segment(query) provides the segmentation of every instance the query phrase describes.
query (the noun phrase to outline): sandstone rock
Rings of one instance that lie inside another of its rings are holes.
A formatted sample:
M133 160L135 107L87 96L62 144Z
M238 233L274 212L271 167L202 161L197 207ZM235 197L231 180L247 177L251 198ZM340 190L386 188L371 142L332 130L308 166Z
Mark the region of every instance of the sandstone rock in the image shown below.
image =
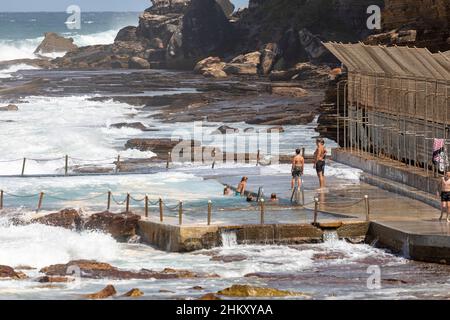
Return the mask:
M384 44L395 45L414 45L417 40L417 30L393 30L388 32L370 36L366 39L365 43L373 45Z
M266 132L271 133L284 133L285 131L285 129L281 126L275 126L277 127L273 127L266 130Z
M78 48L73 42L75 41L71 38L65 38L53 32L48 32L50 33L45 33L45 38L37 48L34 53L37 54L43 54L61 52L68 52L76 50Z
M130 69L150 69L151 67L150 63L146 60L142 58L138 57L132 57L129 61L128 65Z
M216 301L223 300L215 294L211 293L204 295L197 300L210 301Z
M84 297L88 299L105 299L116 295L117 293L115 288L113 285L109 285L100 291L96 293L85 295Z
M224 125L222 126L221 126L216 130L211 133L214 134L227 134L238 133L239 131L239 129L230 127L225 125Z
M17 111L19 110L18 106L11 104L8 105L3 107L0 107L0 111Z
M191 289L193 290L197 290L201 291L205 289L204 288L200 286L196 286Z
M186 270L178 270L167 268L160 272L144 269L136 271L121 270L109 264L90 260L77 260L64 264L52 265L41 269L40 272L45 274L48 276L67 276L67 271L70 267L79 269L81 273L82 277L94 279L105 279L124 280L137 279L135 280L144 279L179 279L202 278L217 278L219 275L213 274L196 273Z
M303 293L287 291L270 288L265 288L257 287L246 285L233 285L232 287L219 291L218 294L223 296L232 297L285 297L289 296L306 297L310 297Z
M260 64L261 60L261 52L253 52L242 55L240 55L236 57L229 62L232 64L249 64L258 66Z
M0 265L0 279L10 279L17 280L26 279L27 277L24 273L20 272L16 272L12 267Z
M142 297L144 294L142 291L136 288L135 288L133 289L132 289L123 295L123 297L130 297L134 298L138 297Z
M121 123L111 124L110 126L111 128L115 128L119 129L124 128L131 128L140 130L145 131L149 128L140 122L127 123L123 122L125 123Z
M215 65L221 64L222 62L220 58L218 57L208 57L204 59L199 61L194 68L194 72L198 73L202 73L203 71L203 69L209 68Z
M306 96L308 95L308 91L304 89L299 87L289 86L272 86L272 94L281 96L285 96L297 98Z
M92 215L86 220L84 224L84 228L88 230L99 230L111 234L111 236L120 241L127 241L131 237L136 236L136 231L138 227L138 222L141 217L132 213L116 214L106 211L105 212L97 213Z
M82 222L81 216L77 210L73 209L64 209L64 210L31 220L32 223L38 223L58 227L62 227L68 229L80 229Z
M255 64L232 63L227 63L229 64L226 64L223 70L228 74L239 75L256 75L258 71L257 69L257 65Z
M220 58L216 57L209 57L202 60L197 63L194 69L194 72L201 74L206 77L219 78L223 78L227 77L227 75L223 70L224 66L225 68L225 63L221 62Z

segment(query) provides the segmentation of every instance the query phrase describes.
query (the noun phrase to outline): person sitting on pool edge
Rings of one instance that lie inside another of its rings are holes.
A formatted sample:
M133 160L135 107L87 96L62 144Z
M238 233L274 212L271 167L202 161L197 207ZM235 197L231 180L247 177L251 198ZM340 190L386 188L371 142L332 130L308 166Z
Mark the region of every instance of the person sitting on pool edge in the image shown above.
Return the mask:
M247 187L248 177L244 176L241 180L241 181L238 186L236 190L236 196L241 196L245 195L246 187Z

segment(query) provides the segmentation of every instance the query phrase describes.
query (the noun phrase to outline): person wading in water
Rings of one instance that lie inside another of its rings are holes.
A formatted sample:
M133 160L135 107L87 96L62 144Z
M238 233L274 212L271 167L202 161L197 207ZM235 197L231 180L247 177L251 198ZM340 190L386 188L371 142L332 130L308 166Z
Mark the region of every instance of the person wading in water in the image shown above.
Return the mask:
M324 145L325 145L325 141L320 138L316 140L316 142L317 148L314 154L314 168L316 169L320 184L320 189L324 189L326 185L325 180L325 160L327 153L327 151Z
M296 149L296 154L294 157L292 161L292 170L291 168L292 176L291 189L293 190L295 187L296 180L297 182L297 186L300 190L301 186L301 179L300 179L304 172L304 167L305 161L300 149Z
M439 188L441 200L441 216L439 220L442 221L444 215L444 211L446 211L447 221L448 222L450 222L450 191L450 172L446 172L445 176L441 179L441 183L439 184Z

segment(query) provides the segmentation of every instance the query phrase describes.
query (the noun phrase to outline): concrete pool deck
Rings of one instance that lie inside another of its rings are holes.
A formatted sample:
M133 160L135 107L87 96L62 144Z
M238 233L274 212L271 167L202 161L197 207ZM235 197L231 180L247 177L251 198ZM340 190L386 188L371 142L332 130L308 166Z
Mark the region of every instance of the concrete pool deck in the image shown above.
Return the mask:
M277 194L280 200L279 205L266 205L264 224L261 224L259 207L228 208L213 208L211 225L207 225L207 207L184 213L183 224L179 225L177 213L167 217L162 224L157 217L145 218L140 222L140 233L144 241L162 250L181 252L187 252L221 245L223 235L232 232L236 242L240 244L294 244L323 241L325 234L330 231L336 232L339 238L351 241L361 241L390 249L408 258L423 261L450 264L450 224L438 221L441 211L425 203L357 180L350 180L334 176L328 179L329 189L317 190L317 178L311 175L304 177L305 208L291 203L290 175L281 173L264 175L266 174L248 174L249 180L247 190L255 194L262 186L266 200L272 192ZM225 185L235 186L240 180L241 176L221 176L213 178ZM319 200L318 224L313 225L313 200L316 196ZM370 215L370 222L366 221L365 195L369 195Z

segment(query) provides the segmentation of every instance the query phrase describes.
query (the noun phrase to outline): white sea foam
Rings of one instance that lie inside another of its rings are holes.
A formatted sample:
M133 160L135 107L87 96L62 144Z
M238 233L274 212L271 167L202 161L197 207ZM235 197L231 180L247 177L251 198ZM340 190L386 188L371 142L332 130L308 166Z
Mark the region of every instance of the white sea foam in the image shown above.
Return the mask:
M4 69L0 69L0 79L3 78L8 78L12 77L13 76L11 75L20 70L34 70L39 69L39 68L25 64L17 64Z
M6 219L0 219L0 264L12 266L25 265L39 268L53 264L60 263L66 263L72 260L81 259L94 259L100 261L112 259L119 256L120 252L118 243L109 235L98 232L85 232L79 233L58 227L52 227L38 224L34 224L22 226L16 226L10 225Z
M0 61L4 61L18 59L33 59L38 57L34 53L36 49L45 37L37 37L39 38L18 40L13 41L11 40L0 40ZM83 46L105 44L109 44L113 43L119 29L115 29L107 31L84 35L80 35L62 34L62 36L71 37L73 38L76 45L81 47ZM43 55L51 58L55 58L64 55L64 52L56 52L58 53L45 54Z

